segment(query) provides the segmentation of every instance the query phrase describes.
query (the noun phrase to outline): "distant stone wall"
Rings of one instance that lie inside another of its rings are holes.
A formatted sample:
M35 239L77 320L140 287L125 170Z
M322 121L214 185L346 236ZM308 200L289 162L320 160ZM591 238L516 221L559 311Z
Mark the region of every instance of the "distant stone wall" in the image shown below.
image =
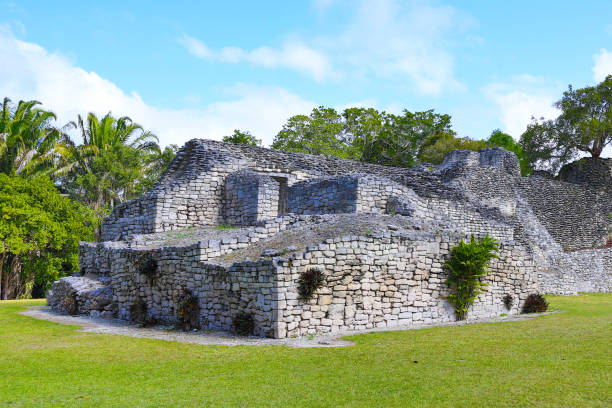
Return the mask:
M612 212L612 193L599 192L580 185L550 180L539 177L528 177L520 180L518 187L521 193L527 200L533 211L543 225L564 250L568 250L601 246L605 245L610 235L610 228L612 221L608 215Z
M248 170L242 170L227 177L225 183L225 198L224 205L225 211L224 218L225 222L234 225L252 225L259 221L278 217L279 199L279 182L275 180L270 176L258 174Z
M601 249L594 249L575 251L564 253L559 262L562 269L566 271L573 271L576 277L576 290L579 292L612 292L612 248L603 248Z
M155 192L150 192L137 199L123 203L114 208L111 214L104 219L101 231L101 241L117 241L127 236L137 234L146 234L158 231L156 220L157 207L157 196Z
M411 189L384 177L361 174L349 174L349 175L320 178L298 182L289 187L288 195L287 212L298 214L333 214L353 212L366 213L387 213L389 197L400 196L416 197Z
M606 190L612 193L612 158L600 158L596 159L587 157L565 165L559 170L558 179L561 181L589 186L591 188L599 190Z
M451 197L458 197L462 194L451 187L445 186L438 176L422 168L407 169L381 166L330 157L317 156L207 140L193 139L185 144L155 187L142 197L123 204L115 209L111 215L105 219L102 228L102 241L119 240L133 234L150 233L203 225L216 225L224 221L224 188L226 178L240 170L247 169L257 173L286 178L289 186L298 181L314 178L346 175L354 173L366 173L385 177L397 183L414 189L418 194Z

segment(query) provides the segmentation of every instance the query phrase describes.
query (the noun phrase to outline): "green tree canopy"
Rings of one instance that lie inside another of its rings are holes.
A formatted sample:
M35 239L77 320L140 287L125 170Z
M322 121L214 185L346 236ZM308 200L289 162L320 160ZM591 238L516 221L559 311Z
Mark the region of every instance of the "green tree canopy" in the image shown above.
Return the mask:
M261 140L252 135L249 131L240 131L239 129L235 129L233 134L229 136L224 136L222 140L224 142L239 144L249 145L254 146L261 146Z
M44 291L55 280L70 273L78 268L78 242L84 240L92 240L94 227L98 223L94 214L90 209L62 196L46 175L28 179L15 175L0 174L0 299L5 299L29 295L34 285Z
M39 101L20 101L16 106L12 104L10 99L5 97L1 106L0 119L0 172L7 174L38 173L45 172L53 167L57 158L61 153L59 142L63 135L61 130L53 126L56 116L51 112L38 108Z
M507 150L512 152L516 155L519 160L520 167L522 176L525 176L531 173L531 170L520 143L515 141L512 136L503 132L499 129L494 129L490 136L485 142L490 146L495 146L502 147Z
M562 98L553 105L562 112L555 120L534 120L521 137L520 143L525 154L527 160L533 169L547 169L555 171L564 164L576 158L580 152L588 154L594 158L599 158L604 148L612 143L612 75L608 75L599 85L575 89L570 85L564 93Z
M343 126L342 116L331 108L327 108L322 107L315 108L309 116L303 115L298 115L291 117L276 136L271 146L275 149L318 155L335 156L343 158L350 158L350 152L346 150L348 145L344 139L342 134Z
M146 179L148 170L169 159L173 152L162 152L157 143L157 137L127 117L115 118L108 114L101 119L91 112L85 120L79 115L77 122L72 125L79 129L84 142L79 146L66 136L67 151L62 160L62 164L55 173L64 189L74 198L86 204L95 210L98 215L103 216L117 204L133 198L142 193L143 189L139 184Z
M291 117L276 137L272 146L274 148L305 153L326 155L383 165L407 167L416 164L421 146L428 137L444 132L453 135L450 116L438 114L432 110L421 112L412 112L405 110L399 115L391 114L371 108L348 108L341 114L330 108L319 107L313 110L310 116L300 115Z
M474 140L467 137L459 138L455 137L453 134L442 132L428 137L422 144L418 157L420 161L435 164L440 164L448 153L453 150L469 150L476 151L488 147L487 142L482 140Z

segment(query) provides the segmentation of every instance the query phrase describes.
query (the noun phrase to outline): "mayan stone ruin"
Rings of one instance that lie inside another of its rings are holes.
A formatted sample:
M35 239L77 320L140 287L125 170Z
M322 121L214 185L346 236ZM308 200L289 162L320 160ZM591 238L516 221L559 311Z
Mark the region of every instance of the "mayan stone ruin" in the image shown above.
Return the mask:
M67 312L176 325L189 320L188 327L232 331L237 316L252 316L254 335L278 338L372 328L454 321L453 307L445 299L448 294L444 264L452 247L461 239L488 234L500 241L499 259L493 261L484 294L479 296L468 316L474 318L519 313L527 294L535 293L572 295L580 291L612 291L612 218L612 162L589 166L588 159L566 166L557 178L543 174L521 178L517 156L500 148L451 152L440 166L421 165L411 168L393 168L338 159L197 139L187 142L156 186L141 197L116 207L103 223L100 242L80 244L80 272L55 282L47 300L53 308ZM297 285L302 273L318 269L326 280L310 299L300 298ZM511 310L505 308L503 298L509 294L514 301Z

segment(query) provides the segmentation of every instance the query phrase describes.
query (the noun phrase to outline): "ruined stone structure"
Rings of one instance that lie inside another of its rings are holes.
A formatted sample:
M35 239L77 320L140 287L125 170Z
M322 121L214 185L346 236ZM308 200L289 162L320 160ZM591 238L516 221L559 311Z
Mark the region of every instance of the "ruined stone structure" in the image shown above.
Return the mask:
M519 312L528 293L574 294L580 291L612 291L612 248L606 245L611 237L612 194L600 172L593 171L562 181L540 176L521 178L516 156L500 148L451 152L440 166L421 166L405 169L205 140L191 140L183 147L157 185L142 197L117 206L102 226L102 242L80 244L80 272L55 283L47 299L53 308L100 316L178 324L185 319L185 299L190 299L199 327L230 331L238 315L253 317L255 335L280 338L346 330L455 320L452 307L445 299L449 292L443 265L452 247L461 239L488 234L500 241L499 259L493 261L484 294L478 297L469 317L488 317ZM300 274L315 269L321 271L326 281L311 299L301 299L297 290ZM502 299L509 294L514 301L511 310L506 310Z

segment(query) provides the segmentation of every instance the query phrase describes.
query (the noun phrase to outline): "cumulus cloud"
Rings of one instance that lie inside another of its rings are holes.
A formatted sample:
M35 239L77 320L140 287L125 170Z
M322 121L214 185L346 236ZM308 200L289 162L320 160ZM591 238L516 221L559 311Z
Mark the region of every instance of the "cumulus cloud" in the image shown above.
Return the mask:
M612 51L608 51L602 47L599 54L594 55L593 78L598 82L603 81L608 75L612 75Z
M121 89L117 85L93 72L87 71L75 65L65 56L49 52L37 44L21 41L14 36L7 27L0 27L0 48L3 53L3 61L0 65L0 95L11 97L14 101L35 99L43 102L45 108L53 110L58 116L58 122L62 124L75 119L78 114L84 115L90 112L102 115L110 111L116 115L126 115L158 135L162 144L175 143L179 145L194 137L218 139L229 134L236 128L250 131L269 144L287 118L297 113L311 110L316 104L278 87L262 87L239 84L226 90L227 100L212 103L200 109L166 109L148 105L137 92L128 93Z
M335 1L336 0L313 0L311 3L313 8L319 11L323 11L332 6Z
M495 103L497 113L505 131L517 139L526 129L532 117L550 119L559 116L559 111L552 106L561 93L560 89L547 83L544 79L528 75L521 75L512 78L507 82L492 83L482 88L485 97Z
M246 62L268 68L288 68L310 76L317 81L346 79L352 81L356 79L379 78L393 79L403 84L410 84L423 94L436 95L446 90L463 90L466 86L455 78L453 53L449 52L456 38L471 28L475 20L453 7L430 5L419 2L402 2L394 0L381 0L374 2L363 0L357 4L346 28L334 36L326 37L313 36L306 39L293 38L276 47L263 46L249 51L234 46L212 51L201 41L184 34L178 41L193 55L200 58L229 63ZM331 1L315 1L312 6L322 11L330 5Z
M210 50L203 42L184 33L177 41L186 48L189 53L197 58L229 63L247 62L256 65L268 68L289 68L309 76L318 82L334 75L327 56L297 40L286 41L281 47L275 48L264 46L248 51L238 47L225 47L215 51Z
M452 7L446 6L433 6L417 2L406 3L393 0L381 0L376 2L364 1L360 3L354 19L348 29L337 38L326 42L332 45L332 51L337 57L338 62L344 69L359 72L364 76L385 77L411 83L423 94L436 95L445 90L464 90L464 85L454 77L454 56L449 50L451 38L468 29L474 21L467 15Z
M212 51L203 43L199 40L193 37L184 34L176 40L185 47L190 54L198 58L208 58L213 55Z

